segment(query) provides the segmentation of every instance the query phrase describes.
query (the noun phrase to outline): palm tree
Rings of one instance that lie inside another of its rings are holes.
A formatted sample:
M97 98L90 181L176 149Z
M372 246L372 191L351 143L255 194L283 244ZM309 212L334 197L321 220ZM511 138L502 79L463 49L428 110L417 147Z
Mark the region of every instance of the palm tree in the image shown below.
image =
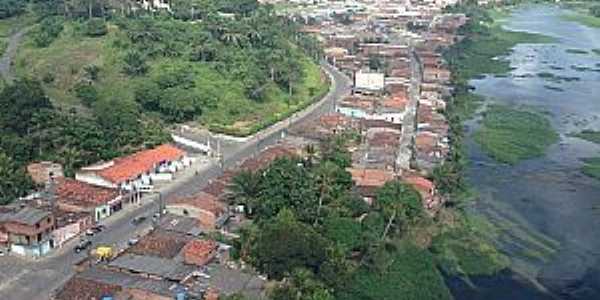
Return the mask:
M245 213L247 217L252 215L257 204L257 200L261 192L261 177L249 171L243 171L233 178L231 184L227 187L226 194L227 200L232 204L245 205Z
M383 212L384 215L388 217L388 221L381 238L382 242L386 238L392 225L396 220L396 218L400 217L402 221L412 222L423 214L423 206L420 194L412 187L404 183L397 181L391 181L387 183L377 191L376 203Z

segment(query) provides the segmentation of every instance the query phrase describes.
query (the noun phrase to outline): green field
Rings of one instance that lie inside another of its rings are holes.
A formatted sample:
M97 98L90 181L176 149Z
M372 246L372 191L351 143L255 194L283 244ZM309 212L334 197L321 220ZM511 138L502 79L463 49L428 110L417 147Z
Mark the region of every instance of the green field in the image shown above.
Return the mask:
M491 107L485 112L482 126L474 135L475 141L481 146L483 151L498 161L504 163L515 164L522 160L537 157L543 155L547 147L558 141L558 136L547 119L539 113L530 111L517 110L503 106L496 105Z
M19 50L15 62L17 75L36 78L44 81L44 88L55 105L69 109L73 108L85 114L86 109L76 95L75 86L85 77L84 66L95 65L100 68L98 79L94 84L100 99L117 98L121 101L134 101L135 90L150 78L157 78L166 67L181 68L193 73L195 85L194 91L199 95L210 95L219 100L207 104L200 115L192 121L215 131L240 136L249 135L290 115L294 112L307 106L328 90L328 82L318 66L306 57L302 63L304 77L300 84L296 85L292 96L284 89L274 84L267 85L264 89L264 95L260 101L248 99L241 82L228 78L208 64L191 64L182 58L159 58L148 61L149 69L147 76L132 77L123 73L125 51L119 45L126 39L125 34L118 26L109 23L109 34L99 37L87 37L81 33L81 23L71 21L65 23L63 32L49 47L41 48L35 46L30 35ZM51 82L43 78L52 78Z

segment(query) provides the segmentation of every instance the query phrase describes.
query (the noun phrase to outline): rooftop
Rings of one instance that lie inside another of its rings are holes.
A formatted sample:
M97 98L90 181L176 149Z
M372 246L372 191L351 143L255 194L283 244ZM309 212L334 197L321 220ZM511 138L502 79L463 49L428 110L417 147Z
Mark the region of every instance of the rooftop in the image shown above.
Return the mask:
M394 179L394 175L392 172L378 169L368 169L348 168L347 171L351 173L352 179L356 186L369 186L376 187L383 186L386 182Z
M102 299L102 297L111 295L113 296L123 289L117 284L106 283L84 278L77 275L69 280L55 296L55 300L79 300Z
M45 218L50 216L50 212L48 211L30 207L25 207L9 217L9 221L33 226L41 221Z
M143 237L133 246L126 251L129 253L140 255L147 255L165 258L174 258L181 250L189 239L183 237L177 234L155 231Z
M184 151L170 144L165 144L155 148L137 152L131 155L115 159L114 164L103 169L98 172L100 176L114 183L118 183L133 179L142 174L151 170L159 164L163 162L176 160L182 157L185 153Z
M97 206L108 202L117 198L119 194L116 190L94 186L83 182L68 178L62 178L57 180L56 193L58 197L58 201L74 205L78 205L87 207L92 206Z
M209 194L205 192L200 192L190 197L180 197L172 199L168 201L167 205L186 205L190 206L206 211L208 211L216 215L222 215L226 210L226 205L222 202L218 200L218 198L213 195Z

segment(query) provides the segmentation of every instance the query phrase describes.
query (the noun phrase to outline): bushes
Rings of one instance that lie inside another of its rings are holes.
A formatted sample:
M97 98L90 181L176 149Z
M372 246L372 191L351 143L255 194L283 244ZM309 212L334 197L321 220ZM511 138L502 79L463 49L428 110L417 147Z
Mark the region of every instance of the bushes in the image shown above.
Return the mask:
M127 52L124 58L125 63L123 71L128 75L133 76L138 76L147 73L149 68L146 62L146 57L136 50L131 51Z
M20 14L24 12L25 10L26 1L18 0L0 0L0 19L3 19L15 16Z
M92 18L85 23L84 31L86 36L93 37L97 37L102 36L108 33L108 30L106 22L102 19L98 18Z
M75 92L77 96L83 103L85 105L89 107L98 100L98 93L96 89L93 85L87 83L81 82L83 83L78 83L75 87Z
M63 29L63 19L59 17L48 17L43 20L33 32L33 41L36 46L41 48L49 46L55 39L59 36Z
M589 12L592 16L600 18L600 5L595 5L591 7L590 6Z

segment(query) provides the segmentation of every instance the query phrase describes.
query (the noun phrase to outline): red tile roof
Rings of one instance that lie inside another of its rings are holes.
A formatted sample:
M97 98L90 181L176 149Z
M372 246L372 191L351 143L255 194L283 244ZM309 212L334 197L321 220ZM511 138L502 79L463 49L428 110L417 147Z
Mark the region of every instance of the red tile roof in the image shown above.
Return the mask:
M201 265L206 264L216 253L218 246L216 242L211 240L191 240L184 246L183 250L184 261L187 263Z
M59 300L100 300L104 296L111 295L115 295L123 289L120 286L93 281L75 276L68 281L56 295L54 299Z
M144 150L125 157L119 158L114 160L114 165L100 171L99 172L100 176L114 183L120 183L137 177L142 174L151 170L159 163L167 161L173 161L179 159L186 154L184 151L169 144L165 144L152 149Z
M387 182L393 180L394 176L392 172L376 169L366 169L348 168L347 171L351 173L352 179L357 187L363 186L378 187L383 186Z
M56 180L57 183L56 188L56 194L58 201L72 205L84 207L94 207L108 202L117 198L119 194L116 190L105 188L95 186L68 178L61 178Z
M165 258L173 258L179 253L189 239L173 234L169 234L156 231L143 237L133 246L127 250L129 252L133 254L155 256Z
M282 145L278 145L269 148L261 152L258 156L246 160L241 164L240 170L244 170L248 171L255 172L265 167L272 162L278 158L283 157L291 157L296 155L296 150L290 147Z
M423 177L417 176L410 176L403 178L404 181L417 189L418 191L423 192L429 193L434 189L434 185L433 182Z

